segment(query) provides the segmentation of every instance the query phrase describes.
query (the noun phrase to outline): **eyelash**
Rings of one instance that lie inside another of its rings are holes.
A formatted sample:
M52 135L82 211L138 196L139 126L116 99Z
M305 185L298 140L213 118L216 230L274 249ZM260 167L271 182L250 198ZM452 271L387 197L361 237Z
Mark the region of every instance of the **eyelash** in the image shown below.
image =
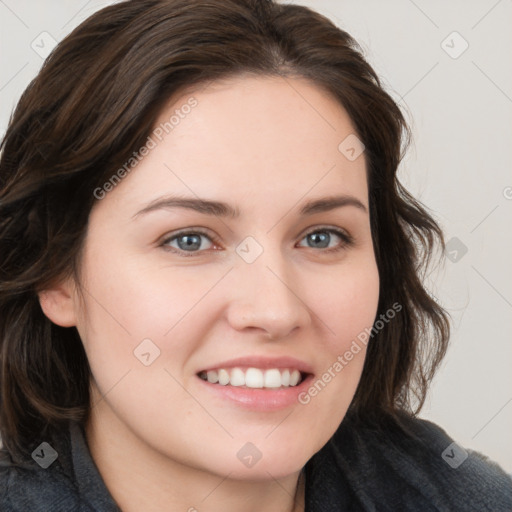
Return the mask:
M184 257L193 257L209 250L185 251L166 245L184 235L202 235L208 238L214 245L221 245L218 237L212 235L199 228L179 232L165 238L161 243L161 247L166 251L178 254ZM339 237L342 241L338 246L326 249L320 249L321 252L330 254L335 253L350 247L354 244L354 240L352 236L345 232L337 229L325 227L319 227L304 234L301 240L314 233L327 233L334 234ZM310 249L316 249L311 247L310 247Z

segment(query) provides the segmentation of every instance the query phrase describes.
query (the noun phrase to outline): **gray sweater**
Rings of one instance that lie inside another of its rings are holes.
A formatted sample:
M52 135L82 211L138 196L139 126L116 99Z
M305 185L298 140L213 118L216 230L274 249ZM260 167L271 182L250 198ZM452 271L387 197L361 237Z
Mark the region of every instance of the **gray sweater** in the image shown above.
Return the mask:
M330 441L308 461L304 469L306 486L306 512L356 511L375 512L446 512L450 511L477 512L512 512L512 479L500 467L476 452L465 450L450 439L442 429L428 421L410 418L404 419L403 428L390 423L377 429L354 421L347 417ZM76 424L70 424L69 428L47 445L41 445L25 463L15 466L5 452L0 451L0 512L120 512L106 487L91 457L82 428Z

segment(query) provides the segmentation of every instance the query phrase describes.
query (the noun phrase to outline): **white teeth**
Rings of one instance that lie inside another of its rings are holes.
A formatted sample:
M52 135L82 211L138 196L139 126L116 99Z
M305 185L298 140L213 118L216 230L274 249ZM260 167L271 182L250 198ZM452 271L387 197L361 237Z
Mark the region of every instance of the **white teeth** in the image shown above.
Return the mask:
M263 376L263 372L256 368L249 368L245 373L245 386L252 388L262 388L264 381Z
M271 388L280 388L282 384L281 373L276 369L265 370L264 379L264 387Z
M207 380L211 383L217 383L218 381L218 373L214 370L207 372Z
M300 379L300 372L297 370L293 370L290 375L290 386L296 386Z
M246 370L236 367L229 371L222 368L200 373L202 379L215 384L237 386L245 386L249 388L267 388L274 389L284 387L296 386L301 380L301 373L296 369L287 369L281 370L276 368L264 370L256 368L247 368Z
M218 380L219 384L223 385L227 385L229 383L230 379L229 373L224 369L219 369L218 374Z
M246 384L246 378L244 372L239 368L234 368L231 373L230 380L229 384L233 386L242 386Z

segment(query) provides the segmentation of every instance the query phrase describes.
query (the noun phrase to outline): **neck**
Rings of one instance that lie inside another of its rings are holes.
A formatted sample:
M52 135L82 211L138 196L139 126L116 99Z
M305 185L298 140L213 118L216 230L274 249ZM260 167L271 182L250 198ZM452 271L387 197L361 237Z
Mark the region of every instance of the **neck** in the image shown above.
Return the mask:
M235 480L226 475L217 474L173 460L149 446L140 439L120 421L110 409L102 402L93 408L85 429L91 455L110 493L123 512L162 512L170 510L181 510L191 512L198 512L206 509L210 512L254 512L263 510L271 512L296 512L304 510L305 483L300 471L280 479L270 478L266 480Z

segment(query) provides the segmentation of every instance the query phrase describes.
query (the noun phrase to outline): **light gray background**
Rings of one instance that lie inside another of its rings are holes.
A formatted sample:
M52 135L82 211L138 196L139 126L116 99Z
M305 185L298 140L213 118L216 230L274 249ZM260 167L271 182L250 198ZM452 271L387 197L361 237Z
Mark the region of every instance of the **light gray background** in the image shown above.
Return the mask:
M511 232L512 190L512 0L433 1L419 0L300 0L295 2L310 6L327 16L357 39L393 97L400 102L413 128L415 141L401 169L401 178L411 191L431 209L445 231L453 261L446 259L444 266L428 276L429 289L449 311L453 319L452 344L443 366L436 378L422 416L439 424L463 446L482 451L512 473L512 374L511 370L512 352L512 236ZM0 134L4 133L11 112L21 93L38 71L43 61L42 57L54 39L59 41L84 19L100 8L115 2L94 0L0 0Z

